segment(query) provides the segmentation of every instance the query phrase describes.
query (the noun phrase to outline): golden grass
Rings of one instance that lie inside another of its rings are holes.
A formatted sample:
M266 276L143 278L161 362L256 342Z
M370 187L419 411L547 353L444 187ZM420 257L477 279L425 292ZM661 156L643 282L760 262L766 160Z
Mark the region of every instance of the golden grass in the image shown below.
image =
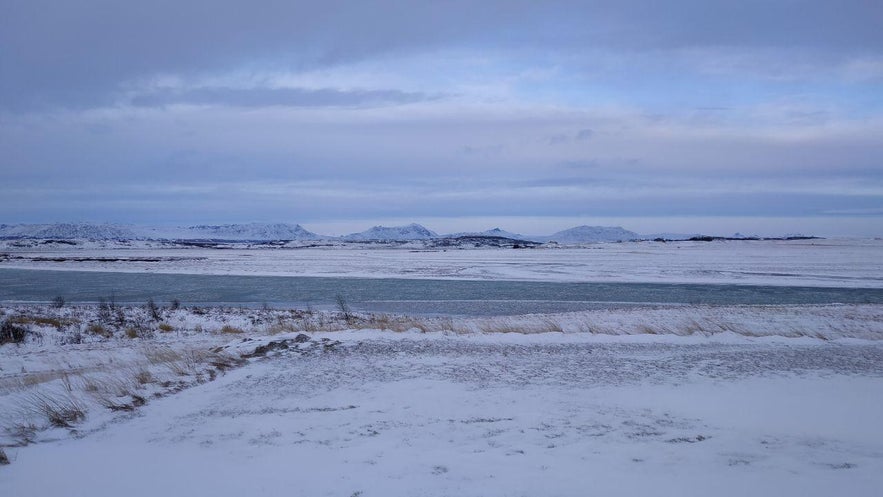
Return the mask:
M224 325L220 330L221 333L226 334L241 334L245 332L242 329L235 327L231 325Z
M32 324L32 325L53 327L60 330L62 328L78 323L77 319L67 319L52 317L25 315L10 317L8 321L14 324L25 325Z
M91 334L100 336L106 338L112 337L113 333L102 325L98 323L92 323L87 326L86 332Z

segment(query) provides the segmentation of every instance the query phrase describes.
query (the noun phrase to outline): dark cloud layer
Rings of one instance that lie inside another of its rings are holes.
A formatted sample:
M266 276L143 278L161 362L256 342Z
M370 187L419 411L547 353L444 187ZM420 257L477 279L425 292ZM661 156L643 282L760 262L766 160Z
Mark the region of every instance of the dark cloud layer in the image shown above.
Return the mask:
M883 3L870 1L772 1L748 0L712 2L702 0L589 2L466 1L422 2L384 0L371 2L331 1L326 2L214 0L123 2L111 0L84 0L75 2L31 1L3 1L0 19L0 105L9 111L62 106L78 108L109 104L127 87L144 79L167 74L201 75L243 66L295 69L333 65L387 53L412 52L439 46L475 46L525 48L580 56L588 50L607 49L638 51L748 47L805 52L828 61L881 51L883 44Z
M0 0L0 212L9 217L0 222L77 220L223 222L258 220L365 219L446 216L652 217L679 216L829 216L833 227L846 212L862 218L864 232L880 235L883 203L883 2L866 0L612 1L370 1L213 0L130 2L111 0Z

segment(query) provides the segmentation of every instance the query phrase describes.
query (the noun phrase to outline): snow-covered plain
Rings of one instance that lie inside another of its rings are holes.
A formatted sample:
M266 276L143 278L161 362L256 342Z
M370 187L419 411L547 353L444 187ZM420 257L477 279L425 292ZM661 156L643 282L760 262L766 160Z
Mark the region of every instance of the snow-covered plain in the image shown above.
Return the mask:
M102 317L97 305L2 305L0 319L32 331L23 344L0 345L0 446L12 462L0 468L0 494L18 496L292 495L395 496L773 495L778 496L879 495L883 474L883 304L826 305L672 305L519 316L415 317L267 309L163 308L155 318L143 307L124 307ZM876 240L813 240L598 244L572 249L428 251L369 247L216 249L95 243L18 246L5 241L0 268L66 269L91 271L558 281L602 281L789 285L883 288L883 242ZM59 408L75 411L59 423L46 416Z
M342 247L312 248L271 248L265 247L216 249L168 247L156 242L135 242L129 247L103 242L86 242L77 246L50 244L19 247L16 241L4 241L0 249L7 257L0 257L0 268L32 268L41 269L199 274L274 275L371 277L497 280L703 283L882 288L883 281L883 240L834 239L828 240L776 241L654 242L597 243L580 248L513 250L424 250L353 245Z
M883 438L877 424L883 417L883 305L776 306L687 306L496 318L419 318L278 310L198 308L158 309L161 321L150 321L149 309L127 306L103 321L97 306L4 306L3 317L38 333L20 345L0 345L0 419L5 430L0 440L12 463L0 469L0 486L6 495L134 496L177 495L531 495L875 495L883 481ZM75 404L85 414L67 427L52 427L39 407L44 400ZM91 326L102 321L107 329L98 334Z
M833 344L811 339L752 339L733 335L693 338L664 336L600 337L587 334L466 334L363 332L318 333L298 344L293 333L229 344L224 350L232 354L254 350L256 345L287 340L291 347L271 352L210 382L149 403L135 412L85 421L74 436L56 433L58 439L8 451L13 464L0 470L0 486L8 496L286 495L383 496L687 495L876 496L883 481L883 402L883 346L868 342L842 341Z

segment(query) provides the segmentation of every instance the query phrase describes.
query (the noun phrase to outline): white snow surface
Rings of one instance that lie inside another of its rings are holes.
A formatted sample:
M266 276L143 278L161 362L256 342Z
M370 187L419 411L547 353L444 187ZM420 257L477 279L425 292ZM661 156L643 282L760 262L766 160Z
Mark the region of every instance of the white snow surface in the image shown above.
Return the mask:
M476 236L484 236L501 237L519 240L533 240L538 237L532 237L519 234L504 230L500 228L494 228L478 232L461 232L444 235L447 237Z
M389 227L379 226L375 226L363 232L349 234L341 238L350 241L366 241L370 240L383 241L428 240L426 239L438 238L438 234L416 223L414 223L404 226Z
M0 224L0 237L39 239L127 241L138 240L187 240L208 239L232 241L269 241L292 240L304 241L331 240L358 242L370 241L381 242L424 240L462 236L498 236L515 239L543 242L553 241L559 244L570 245L605 242L617 242L658 238L684 240L701 234L664 233L644 235L616 226L578 226L557 232L551 235L524 235L494 228L479 232L460 232L441 235L416 223L394 227L376 226L364 231L339 237L316 234L307 230L298 224L282 223L251 223L183 226L174 227L107 223L50 223L46 224ZM737 232L733 238L745 237Z
M132 226L112 224L72 223L56 223L54 224L0 224L0 236L7 237L24 237L42 239L99 239L103 240L116 239L133 239L139 237Z
M40 442L23 448L5 448L13 463L0 469L0 490L15 497L55 495L96 497L176 495L359 496L631 496L636 495L721 496L876 496L883 481L883 402L883 347L871 342L749 338L729 334L712 337L643 336L617 337L582 334L493 334L398 333L365 330L312 334L300 344L295 333L234 339L221 349L231 355L253 352L257 346L286 341L289 347L255 358L207 383L154 400L132 413L94 413L74 429L56 429L43 435Z
M53 223L49 224L0 224L0 237L19 237L37 239L71 239L127 241L132 240L168 240L213 239L235 241L319 240L372 241L392 241L425 240L441 237L440 235L416 223L393 227L375 226L365 231L340 237L317 235L296 224L278 223L257 223L185 226L181 227L166 227L104 223ZM496 228L473 234L545 241L550 240L570 244L633 240L645 237L619 227L579 226L550 235L525 237Z
M95 307L2 306L3 318L21 317L34 334L23 345L0 345L0 444L12 463L0 468L0 496L284 495L289 496L581 496L590 495L765 496L877 496L883 479L883 305L667 306L509 317L433 318L358 315L347 321L338 314L252 309L163 309L161 322L151 321L144 308L124 308L125 325L113 326L110 337L91 330L99 317ZM420 251L356 248L171 248L151 243L1 244L0 267L198 274L244 274L568 281L627 281L883 287L883 243L879 240L813 240L604 244L577 249ZM46 399L82 407L86 416L67 427L51 427L40 407ZM126 339L130 325L140 336Z
M0 224L0 237L20 237L37 239L86 240L112 241L196 239L215 239L236 241L279 240L318 240L324 238L296 224L274 223L257 223L210 225L199 225L180 227L165 227L132 225L81 223L59 223L55 224Z
M322 237L305 229L301 225L280 223L273 224L257 223L247 224L201 225L187 227L179 236L170 236L174 233L167 233L160 229L154 228L146 232L153 236L144 236L145 238L164 239L172 238L191 239L196 238L230 240L318 240Z
M573 244L597 242L614 242L635 240L643 238L643 235L618 227L588 226L584 225L557 232L551 235L547 236L532 237L531 240L545 241L553 241L564 244Z
M655 242L604 243L577 248L515 250L497 249L475 250L414 250L360 247L268 248L237 248L217 249L169 247L157 242L142 242L124 246L99 242L85 242L74 246L0 241L0 268L31 268L40 269L199 274L334 276L497 280L702 283L882 288L883 284L883 240L832 239L828 240L773 241ZM149 262L127 260L144 257L161 259ZM61 262L53 259L80 258Z

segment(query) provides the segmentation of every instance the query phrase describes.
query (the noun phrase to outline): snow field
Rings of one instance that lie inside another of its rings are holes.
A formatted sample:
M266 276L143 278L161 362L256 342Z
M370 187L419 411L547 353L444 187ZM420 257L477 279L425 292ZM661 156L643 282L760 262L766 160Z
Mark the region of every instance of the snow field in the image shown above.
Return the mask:
M883 481L883 437L878 425L883 416L883 305L769 306L680 306L486 318L435 318L358 314L346 319L341 313L270 309L163 308L156 322L145 307L118 307L107 317L96 305L6 305L0 318L30 331L23 343L0 345L0 442L12 464L0 468L0 487L14 495L153 496L157 494L405 496L584 495L874 495ZM50 414L76 410L56 423L46 414ZM89 332L94 323L104 325L104 333Z
M519 250L490 249L484 250L433 250L350 247L299 248L233 247L224 250L197 248L168 247L156 242L133 242L125 247L106 242L85 242L80 246L54 246L17 247L14 241L0 241L0 249L9 257L0 259L0 268L7 268L198 274L274 275L498 280L693 283L707 283L882 288L883 281L883 240L832 239L800 241L657 242L597 243L578 248ZM160 259L147 262L138 259Z
M0 473L0 485L18 495L145 495L194 493L220 495L602 495L875 495L883 478L883 439L877 426L883 409L878 399L883 391L883 346L869 343L831 344L816 340L706 342L676 337L611 337L599 344L586 335L518 334L451 335L354 331L313 335L309 341L297 342L293 333L230 343L225 349L231 355L275 342L289 344L205 384L153 402L78 439L63 437L12 452L13 463Z

